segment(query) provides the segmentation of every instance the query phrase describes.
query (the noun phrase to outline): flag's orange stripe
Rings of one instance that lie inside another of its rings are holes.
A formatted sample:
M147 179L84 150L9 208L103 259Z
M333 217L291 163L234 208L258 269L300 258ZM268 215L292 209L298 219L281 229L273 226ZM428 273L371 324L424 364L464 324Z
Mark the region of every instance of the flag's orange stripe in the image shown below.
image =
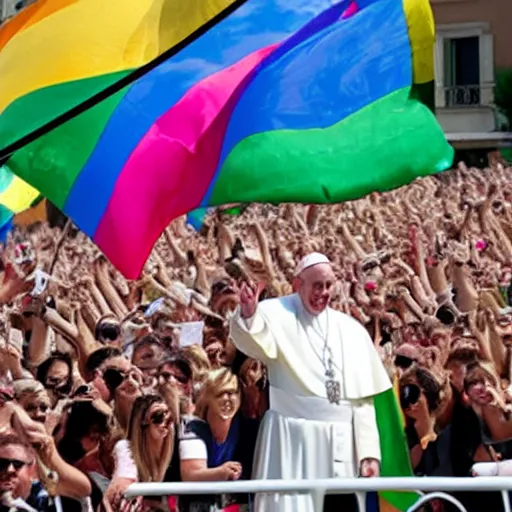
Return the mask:
M379 512L401 512L401 511L393 506L388 502L386 500L379 496Z
M26 8L0 28L0 50L16 35L58 11L68 6L77 2L79 0L39 0Z

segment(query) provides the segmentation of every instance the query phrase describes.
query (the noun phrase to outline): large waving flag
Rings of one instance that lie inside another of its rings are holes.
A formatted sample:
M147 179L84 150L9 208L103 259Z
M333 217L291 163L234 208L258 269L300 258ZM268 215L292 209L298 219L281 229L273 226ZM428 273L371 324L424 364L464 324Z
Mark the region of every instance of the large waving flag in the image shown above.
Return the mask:
M348 0L295 0L248 0L241 2L214 0L41 0L0 30L0 147L19 148L18 140L68 110L139 69L139 79L14 153L7 162L12 170L70 216L128 278L137 278L157 238L172 219L193 210L227 203L282 202L330 203L356 198L373 191L389 189L450 166L453 154L424 98L422 85L433 81L434 24L428 0L360 0L355 10ZM139 67L167 55L167 59L144 74ZM182 44L196 31L177 55L164 49ZM215 23L212 29L201 32L201 24Z

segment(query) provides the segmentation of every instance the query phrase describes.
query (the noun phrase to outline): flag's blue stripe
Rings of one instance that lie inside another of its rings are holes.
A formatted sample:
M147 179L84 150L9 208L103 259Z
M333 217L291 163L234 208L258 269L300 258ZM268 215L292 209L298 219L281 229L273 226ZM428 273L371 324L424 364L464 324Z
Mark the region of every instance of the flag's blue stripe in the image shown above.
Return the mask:
M208 212L208 208L200 208L190 212L187 216L187 223L197 231L201 230L205 218Z
M305 41L299 34L289 40L295 43L289 47L287 53L278 57L273 55L263 63L237 104L229 122L216 174L217 176L229 154L239 142L252 135L273 130L323 128L331 126L370 104L395 91L411 85L412 81L412 56L407 24L401 0L381 0L360 11L351 18L340 20L347 3L337 12L338 16L324 19L330 22L327 27L318 24L320 31ZM201 205L206 206L216 183L214 178Z

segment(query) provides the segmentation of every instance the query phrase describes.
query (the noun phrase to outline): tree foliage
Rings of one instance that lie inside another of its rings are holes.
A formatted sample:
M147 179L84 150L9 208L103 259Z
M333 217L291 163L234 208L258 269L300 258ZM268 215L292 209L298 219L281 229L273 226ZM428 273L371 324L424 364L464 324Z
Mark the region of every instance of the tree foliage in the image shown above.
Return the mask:
M512 69L503 69L498 71L496 75L495 98L495 103L497 107L508 120L509 125L512 125Z

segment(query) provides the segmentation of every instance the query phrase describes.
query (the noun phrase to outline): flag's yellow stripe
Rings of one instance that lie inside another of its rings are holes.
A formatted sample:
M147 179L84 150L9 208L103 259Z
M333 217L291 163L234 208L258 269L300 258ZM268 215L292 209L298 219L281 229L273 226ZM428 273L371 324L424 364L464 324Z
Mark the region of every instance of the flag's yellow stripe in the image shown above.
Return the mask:
M0 27L0 50L4 47L11 38L39 22L43 20L47 17L79 0L39 0L23 10L8 22L4 24Z
M57 84L139 67L152 60L171 47L177 44L233 3L234 0L77 0L30 25L30 20L24 20L27 28L19 29L0 51L0 74L1 78L0 99L0 114L11 103L18 98L36 90ZM34 10L34 16L39 16L38 11ZM15 17L11 23L17 24ZM65 0L56 0L61 3Z
M13 176L13 178L9 185L4 191L0 193L0 204L7 208L15 214L21 212L30 207L36 198L40 195L38 191L16 176Z
M422 84L434 81L435 21L429 0L403 0L403 7L407 23L412 52L413 68L413 81L417 84Z

